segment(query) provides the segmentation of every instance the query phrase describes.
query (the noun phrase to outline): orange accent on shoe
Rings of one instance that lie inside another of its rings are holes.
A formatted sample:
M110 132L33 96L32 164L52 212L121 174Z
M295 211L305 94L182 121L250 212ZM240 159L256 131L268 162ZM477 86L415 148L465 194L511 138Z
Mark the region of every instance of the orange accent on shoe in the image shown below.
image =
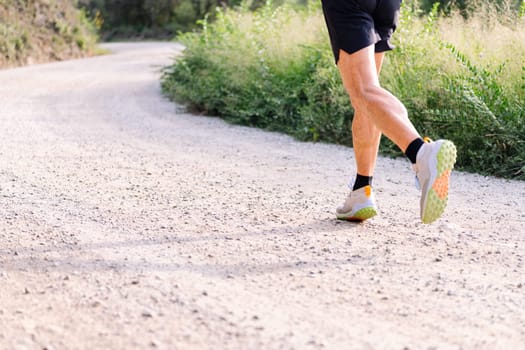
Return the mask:
M443 172L440 177L436 179L432 187L435 192L441 200L443 200L447 197L449 188L449 178L451 173L450 169Z
M369 197L370 197L372 193L372 189L371 186L367 185L369 186L365 186L364 191L366 196Z

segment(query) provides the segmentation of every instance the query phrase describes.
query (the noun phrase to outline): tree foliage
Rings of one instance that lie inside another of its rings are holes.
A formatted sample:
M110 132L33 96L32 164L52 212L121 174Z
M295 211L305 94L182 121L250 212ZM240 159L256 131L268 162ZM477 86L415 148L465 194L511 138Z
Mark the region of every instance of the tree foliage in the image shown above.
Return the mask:
M502 11L506 12L510 9L518 12L525 2L522 0L486 0L482 1L478 0L419 0L421 7L425 13L430 13L430 12L437 2L442 12L449 13L454 10L459 10L465 18L469 17L472 13L476 12L480 7L488 5L498 8Z
M80 4L86 9L92 18L99 19L102 32L105 39L110 39L114 37L138 36L147 37L172 36L181 31L188 31L196 28L196 22L209 13L214 13L216 7L233 6L238 4L240 0L81 0Z

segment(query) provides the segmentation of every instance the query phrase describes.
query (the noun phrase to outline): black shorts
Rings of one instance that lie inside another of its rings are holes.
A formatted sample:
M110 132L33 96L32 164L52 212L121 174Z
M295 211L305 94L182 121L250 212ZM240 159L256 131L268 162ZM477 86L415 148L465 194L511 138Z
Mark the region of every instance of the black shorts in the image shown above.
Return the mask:
M339 51L342 50L351 54L375 43L375 52L381 52L391 50L395 47L389 42L391 37L396 28L399 17L399 12L402 0L322 0L323 10L336 63L338 62L339 56Z

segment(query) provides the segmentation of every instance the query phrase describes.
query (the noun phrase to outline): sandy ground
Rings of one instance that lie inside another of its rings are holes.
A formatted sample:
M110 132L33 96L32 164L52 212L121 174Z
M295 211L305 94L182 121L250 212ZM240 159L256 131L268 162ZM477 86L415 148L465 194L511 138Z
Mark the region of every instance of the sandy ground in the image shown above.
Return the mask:
M158 69L181 49L175 43L110 44L115 55L0 71L0 349L474 349L525 349L525 183L454 172L449 206L443 218L430 226L418 223L418 195L408 161L380 158L375 182L381 214L363 225L336 221L332 211L347 195L346 185L353 170L352 149L340 146L297 142L284 135L230 125L217 118L190 115L160 95Z

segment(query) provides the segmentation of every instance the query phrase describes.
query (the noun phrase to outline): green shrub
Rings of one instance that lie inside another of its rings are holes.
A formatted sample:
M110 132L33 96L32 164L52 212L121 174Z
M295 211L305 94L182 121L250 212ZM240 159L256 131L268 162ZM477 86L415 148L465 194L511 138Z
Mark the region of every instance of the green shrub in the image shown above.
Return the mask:
M192 108L222 117L231 122L287 132L303 140L323 141L351 145L350 125L353 112L333 61L323 18L317 3L312 2L303 10L285 6L275 9L270 3L254 13L246 10L247 5L238 10L218 10L215 22L201 21L202 32L182 34L179 38L186 47L183 55L164 71L162 86L166 94ZM422 134L437 138L450 138L457 144L459 153L458 166L462 169L512 178L525 179L525 44L524 21L512 10L504 18L500 11L496 21L489 5L466 19L453 12L447 17L440 16L437 5L427 16L421 17L418 2L404 1L400 26L395 38L397 49L387 55L381 78L384 85L405 103L411 119ZM398 148L384 138L381 147L383 154L400 155Z
M293 133L301 126L302 119L299 110L307 101L305 90L322 56L320 50L288 44L302 41L306 42L318 34L318 30L298 32L291 29L299 26L303 27L307 21L320 20L304 13L298 13L285 6L274 10L270 5L254 13L245 8L237 12L228 10L218 10L215 21L210 25L207 20L202 20L202 32L184 34L179 39L187 46L185 58L169 69L165 71L164 90L175 92L176 98L183 101L191 101L193 107L214 114L219 114L232 122L275 130L282 130ZM316 24L313 28L320 28Z

